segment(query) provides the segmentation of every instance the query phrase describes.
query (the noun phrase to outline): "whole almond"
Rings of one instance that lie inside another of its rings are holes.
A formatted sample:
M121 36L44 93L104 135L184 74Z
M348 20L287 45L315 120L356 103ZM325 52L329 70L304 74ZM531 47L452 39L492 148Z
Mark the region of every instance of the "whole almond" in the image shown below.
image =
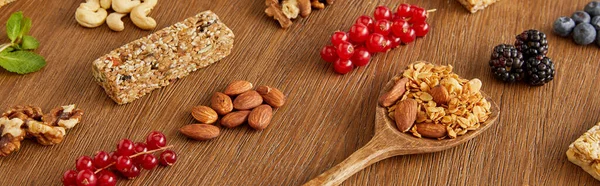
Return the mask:
M269 124L272 118L272 110L271 106L264 104L257 107L252 110L248 117L248 124L253 128L257 130L262 130L266 128Z
M191 113L194 118L198 121L202 123L209 124L216 122L217 118L218 120L218 115L216 112L216 111L209 107L205 106L195 106L197 107L193 107Z
M220 92L215 92L211 98L211 102L210 104L211 108L215 110L219 115L225 115L229 113L233 110L233 104L231 98L227 95Z
M225 94L231 96L233 96L241 94L252 89L253 88L253 84L247 81L239 80L238 81L234 81L232 82L225 88L224 93Z
M249 110L254 108L262 104L263 100L261 96L257 91L251 90L246 92L245 92L236 97L233 102L233 107L238 110Z
M401 96L405 93L406 89L406 85L410 79L406 78L401 78L403 79L398 80L392 88L391 90L385 93L380 97L378 101L381 106L383 107L387 107L393 105L397 100L401 98Z
M279 90L276 88L265 86L258 86L256 90L262 97L265 102L275 108L278 108L284 105L286 98L284 94Z
M394 117L397 128L402 132L406 132L410 130L410 129L413 125L416 119L417 115L417 110L418 104L416 100L412 99L407 99L398 103L394 112Z
M249 115L251 111L234 111L236 112L232 112L222 117L220 121L221 125L226 127L229 128L233 128L238 126L242 124L247 121Z
M420 124L416 124L416 131L422 136L427 138L431 138L435 139L443 137L446 135L447 135L447 130L445 126L440 124L428 123L418 123Z
M445 87L441 85L437 85L429 90L429 94L432 96L433 100L434 101L439 104L447 104L450 100L450 96L448 91Z
M186 136L196 140L207 140L212 139L220 135L220 130L217 126L206 124L192 124L190 125L186 125L180 128L180 132Z

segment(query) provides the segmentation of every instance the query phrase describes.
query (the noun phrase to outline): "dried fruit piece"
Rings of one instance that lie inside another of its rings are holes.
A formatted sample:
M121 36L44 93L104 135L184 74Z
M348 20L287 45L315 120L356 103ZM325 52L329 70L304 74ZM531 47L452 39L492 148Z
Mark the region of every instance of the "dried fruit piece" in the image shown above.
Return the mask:
M216 112L216 111L209 107L205 106L197 106L192 108L192 112L191 113L194 118L198 121L202 123L209 124L216 122L217 118L218 120L218 115Z
M196 140L207 140L215 138L215 137L219 136L220 132L219 128L213 125L205 124L193 124L189 125L186 125L180 128L180 132L186 136Z
M220 115L225 115L229 113L233 110L233 104L231 98L227 95L223 93L219 92L215 92L212 97L210 105L212 109L213 109Z
M416 100L412 99L407 99L400 102L396 105L396 109L394 113L394 117L396 124L396 125L401 132L408 132L415 122L417 115L417 110L418 104Z
M447 132L447 130L445 126L440 124L428 123L420 123L415 125L416 129L417 132L423 136L423 137L436 139L439 138L446 136Z
M434 101L439 104L446 104L449 102L450 98L450 96L447 89L443 86L442 85L438 85L429 90L429 94L432 96L433 100Z
M238 126L242 124L247 121L249 115L251 111L234 111L236 112L232 112L222 117L220 121L221 125L226 127L229 128L233 128Z
M256 90L262 97L265 102L271 106L275 108L279 108L285 104L286 98L284 94L279 90L276 88L271 87L267 86L258 86Z
M257 130L262 130L266 128L269 124L272 118L272 110L271 106L263 104L253 109L251 113L249 114L248 119L248 124L253 128Z
M409 79L407 78L403 78L399 80L398 80L391 90L382 95L379 99L379 104L384 107L387 107L392 105L403 95L406 90L406 83L407 83Z
M238 110L249 110L254 108L258 106L263 103L263 99L261 96L257 91L251 90L246 92L245 92L236 97L234 101L233 102L233 107Z
M234 81L229 84L225 89L223 93L227 95L232 96L238 95L250 90L253 88L253 84L247 81L239 80L238 81Z

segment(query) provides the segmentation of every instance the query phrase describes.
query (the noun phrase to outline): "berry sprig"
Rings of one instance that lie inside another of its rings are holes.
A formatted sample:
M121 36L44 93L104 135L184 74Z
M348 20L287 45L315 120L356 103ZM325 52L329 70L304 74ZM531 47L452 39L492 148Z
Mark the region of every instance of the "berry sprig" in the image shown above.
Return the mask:
M414 41L418 37L423 37L427 35L430 30L430 26L426 21L428 14L437 10L427 10L415 5L401 4L397 7L397 11L394 14L387 6L377 6L372 17L365 15L359 17L356 21L354 25L350 27L349 32L337 31L331 36L331 45L323 47L320 53L322 59L329 63L333 63L334 71L340 74L345 74L353 70L355 66L366 66L375 53L386 52L403 44L408 44Z
M145 143L141 142L135 143L129 139L122 139L117 145L117 150L109 153L102 151L96 152L93 158L88 156L82 156L76 160L76 170L68 170L63 175L62 181L64 186L112 186L116 185L117 179L115 171L124 177L129 179L133 179L140 175L141 169L151 170L159 164L165 166L169 166L175 163L177 156L175 152L167 149L172 148L173 145L166 146L166 138L162 132L154 131L147 136ZM162 151L158 159L153 153Z

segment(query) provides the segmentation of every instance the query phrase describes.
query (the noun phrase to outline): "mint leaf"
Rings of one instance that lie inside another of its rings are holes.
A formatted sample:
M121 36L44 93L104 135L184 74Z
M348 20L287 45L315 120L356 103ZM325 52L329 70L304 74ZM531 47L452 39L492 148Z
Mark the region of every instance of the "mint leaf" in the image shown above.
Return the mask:
M27 35L28 35L29 32L31 28L32 24L32 22L30 18L25 17L22 19L21 26L21 31L19 36L22 38L23 37Z
M6 26L7 31L6 31L8 36L12 43L13 42L14 43L16 39L17 39L21 32L21 24L23 19L23 15L22 12L15 12L17 13L13 13L8 20Z
M21 48L25 50L33 50L38 48L39 47L39 43L35 38L31 36L25 35L22 39Z
M8 71L13 72L20 74L25 74L37 71L46 65L46 62L44 58L32 52L26 51L17 51L13 52L2 52L0 55L0 66Z

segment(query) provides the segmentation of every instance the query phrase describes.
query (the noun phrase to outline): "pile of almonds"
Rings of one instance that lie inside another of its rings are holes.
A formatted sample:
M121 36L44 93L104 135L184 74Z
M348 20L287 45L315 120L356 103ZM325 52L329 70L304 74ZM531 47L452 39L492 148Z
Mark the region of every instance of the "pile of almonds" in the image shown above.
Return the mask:
M210 140L220 135L220 128L212 124L216 123L220 116L220 125L229 128L233 128L241 125L246 122L253 128L257 130L263 130L269 125L272 118L273 108L278 108L284 105L286 98L284 94L276 88L265 86L260 86L253 90L254 86L251 82L241 80L230 83L223 92L215 92L211 98L210 102L210 106L197 106L192 109L192 116L201 124L194 124L183 126L180 130L181 133L191 138L198 140Z

